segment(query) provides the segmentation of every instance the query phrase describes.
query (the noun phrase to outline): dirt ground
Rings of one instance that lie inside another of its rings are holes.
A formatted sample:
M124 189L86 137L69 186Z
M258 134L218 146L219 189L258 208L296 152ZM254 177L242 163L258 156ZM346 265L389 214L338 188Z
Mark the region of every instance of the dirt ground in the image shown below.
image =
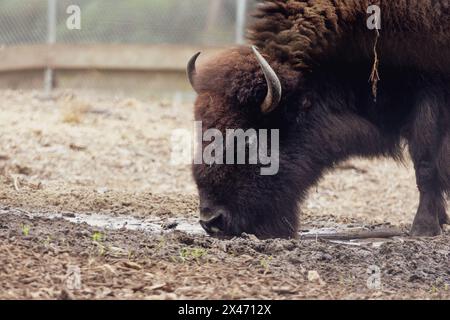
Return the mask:
M174 129L192 129L192 107L189 103L155 100L142 101L125 97L86 92L55 92L50 98L39 92L0 91L0 299L55 299L245 299L250 298L273 299L355 299L411 298L450 299L450 232L433 239L412 239L405 236L383 241L353 242L334 242L323 240L258 240L251 236L228 240L213 239L200 232L177 228L177 221L184 221L195 229L198 203L195 186L188 165L171 166L171 136ZM385 159L370 160L354 159L328 174L312 192L302 211L302 230L323 228L388 225L407 231L414 216L418 201L414 173L408 160L401 164ZM103 217L124 222L122 227L95 224L80 220L84 216ZM159 224L160 228L153 230L142 227L146 222Z

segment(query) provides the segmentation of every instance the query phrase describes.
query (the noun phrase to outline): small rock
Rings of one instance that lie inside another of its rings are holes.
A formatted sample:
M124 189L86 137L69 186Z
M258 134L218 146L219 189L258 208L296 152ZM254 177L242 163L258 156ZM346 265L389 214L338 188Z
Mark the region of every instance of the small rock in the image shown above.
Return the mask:
M323 254L319 257L320 262L321 261L330 261L334 258L329 254L325 253Z
M83 151L87 149L87 147L83 145L79 145L74 143L70 143L69 146L70 149L74 151Z
M318 272L314 270L310 271L308 271L308 273L307 277L309 282L319 283L317 284L321 285L325 285L325 283L321 278Z
M69 212L66 212L62 213L63 218L64 217L70 218L74 218L77 216L73 213Z
M225 253L229 252L228 251L228 246L226 242L222 241L221 242L217 242L216 241L215 246L217 246Z
M97 193L102 194L104 194L108 192L110 190L106 187L100 187L102 188L98 188L97 191L96 189Z
M177 300L178 296L174 293L166 293L164 299L165 300Z
M167 222L162 224L161 226L163 230L168 230L175 229L179 224L180 223L173 221L175 222Z
M60 300L75 300L75 298L73 294L68 290L67 289L63 289L61 292L61 293L59 297Z

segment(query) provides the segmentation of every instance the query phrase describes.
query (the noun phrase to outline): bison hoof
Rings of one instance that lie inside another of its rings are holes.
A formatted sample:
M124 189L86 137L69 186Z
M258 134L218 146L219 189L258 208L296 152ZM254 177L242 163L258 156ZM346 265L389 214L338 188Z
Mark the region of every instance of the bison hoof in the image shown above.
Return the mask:
M439 223L441 226L442 227L445 225L450 225L450 218L445 211L446 210L443 210L439 212Z
M426 224L414 223L410 232L411 237L435 237L440 235L443 233L442 229L439 225L433 224Z

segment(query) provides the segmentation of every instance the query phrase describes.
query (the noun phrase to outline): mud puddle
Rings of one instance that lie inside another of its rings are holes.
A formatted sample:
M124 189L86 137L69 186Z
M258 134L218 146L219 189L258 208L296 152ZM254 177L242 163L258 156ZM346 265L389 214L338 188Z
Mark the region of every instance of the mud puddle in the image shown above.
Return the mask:
M182 218L156 219L148 220L140 219L130 216L115 216L103 214L98 214L94 213L90 214L66 213L68 212L58 213L49 213L29 212L19 209L0 209L0 214L8 215L12 214L17 215L25 215L30 218L63 219L72 223L79 224L86 224L92 227L113 230L124 230L143 231L148 233L157 234L170 231L180 231L192 235L206 235L206 233L197 222Z
M10 214L19 215L24 215L30 218L62 219L75 224L86 224L92 227L110 230L126 230L141 231L152 234L161 234L176 231L183 232L192 236L208 236L195 219L179 218L171 218L163 219L159 218L147 219L141 219L130 216L115 216L104 214L85 214L68 212L56 213L29 212L21 209L9 209L0 209L0 214L6 215ZM322 239L327 240L332 243L356 246L361 246L366 245L375 247L380 246L384 243L392 241L401 241L405 234L399 230L385 226L368 226L351 224L351 225L332 223L331 226L318 227L305 229L299 232L299 238L303 240L310 240L312 241Z

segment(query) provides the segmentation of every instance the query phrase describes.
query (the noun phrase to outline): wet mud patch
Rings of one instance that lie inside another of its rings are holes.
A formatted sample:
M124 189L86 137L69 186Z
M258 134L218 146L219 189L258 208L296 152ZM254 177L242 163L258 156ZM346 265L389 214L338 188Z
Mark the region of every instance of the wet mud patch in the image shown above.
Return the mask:
M0 215L24 215L29 218L63 219L69 222L77 224L85 224L94 227L111 230L137 230L152 234L160 234L172 231L180 231L192 235L207 235L195 217L156 217L152 216L145 218L123 215L114 215L92 213L88 214L84 213L65 212L61 213L41 212L31 212L18 208L0 207ZM328 222L320 224L316 222L307 229L305 225L298 233L298 238L302 240L329 240L334 243L338 243L350 245L371 245L375 246L388 241L392 241L399 237L403 237L408 235L408 231L392 227L387 223L382 225L370 226L355 223L349 224L342 224ZM242 236L256 239L256 236L244 234Z

